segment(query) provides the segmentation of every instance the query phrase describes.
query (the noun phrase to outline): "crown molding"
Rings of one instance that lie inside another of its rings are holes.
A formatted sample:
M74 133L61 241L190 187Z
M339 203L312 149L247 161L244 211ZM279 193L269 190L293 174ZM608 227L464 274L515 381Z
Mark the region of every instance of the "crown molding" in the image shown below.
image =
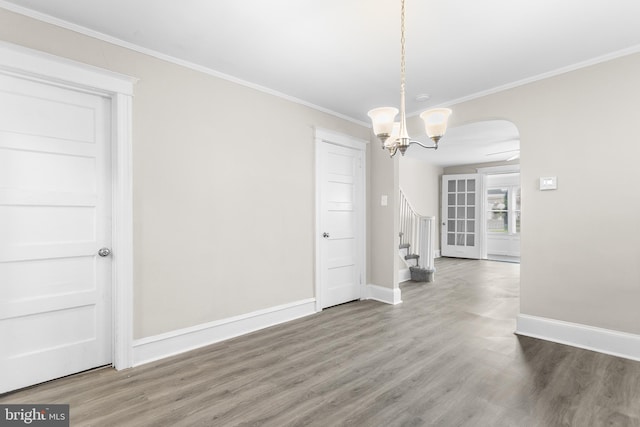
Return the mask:
M564 74L623 57L638 53L640 53L640 45L636 45L631 47L623 49L583 61L540 74L513 82L451 100L435 105L430 108L450 107L457 104L473 100L522 86L535 82ZM424 109L410 113L406 117L414 117L421 113Z
M223 73L216 70L137 45L109 35L37 11L2 0L0 0L0 8L16 13L53 25L63 28L118 46L187 68L246 87L319 111L364 127L371 128L371 124L362 121L314 104L284 93Z
M79 33L102 41L122 47L191 69L234 83L316 110L367 128L372 128L371 124L286 94L218 71L210 68L155 51L82 26L3 0L0 0L0 8ZM430 108L447 107L476 99L563 74L640 52L640 45L636 45L593 58L530 77L450 100L435 105ZM409 113L406 117L414 117L420 114L424 109Z

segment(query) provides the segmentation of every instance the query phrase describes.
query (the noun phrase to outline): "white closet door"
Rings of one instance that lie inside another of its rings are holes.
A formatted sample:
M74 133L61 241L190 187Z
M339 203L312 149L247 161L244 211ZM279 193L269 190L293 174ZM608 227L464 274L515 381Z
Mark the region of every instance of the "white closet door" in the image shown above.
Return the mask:
M111 363L112 357L111 313L111 256L97 256L98 249L111 246L110 100L94 95L10 76L0 76L0 343L0 393Z
M323 142L321 149L320 176L322 180L319 200L321 209L320 226L323 236L320 242L320 259L321 300L323 308L343 303L361 298L362 289L361 280L362 261L359 254L363 236L358 232L363 219L364 207L360 196L363 191L364 185L361 178L363 151Z

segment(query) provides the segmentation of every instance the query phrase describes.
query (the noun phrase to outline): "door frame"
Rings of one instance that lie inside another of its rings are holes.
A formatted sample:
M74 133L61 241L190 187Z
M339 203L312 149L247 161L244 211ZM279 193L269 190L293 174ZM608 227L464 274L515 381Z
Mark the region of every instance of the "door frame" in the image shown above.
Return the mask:
M321 149L324 144L331 144L361 151L362 155L362 166L360 172L361 189L356 195L356 199L359 206L357 220L358 224L356 228L357 234L357 257L359 261L360 289L360 300L366 296L366 172L366 152L368 141L360 139L316 126L315 131L315 237L315 306L316 313L322 311L322 273L323 263L321 258L322 252L320 247L322 240L321 220L322 208L320 201L322 188L322 170L324 166L322 162Z
M111 99L111 136L110 140L112 156L111 162L112 178L112 276L112 311L113 327L112 331L113 349L112 364L118 370L133 367L133 253L132 152L132 107L133 85L137 82L135 78L21 46L0 41L0 73L3 74L105 97Z
M481 251L481 259L488 259L487 248L487 240L488 236L486 223L487 219L487 176L490 175L506 174L511 173L520 173L520 167L519 163L514 165L508 165L488 167L481 168L477 168L477 172L481 178L480 180L482 184L481 205L480 222L480 237L482 242Z

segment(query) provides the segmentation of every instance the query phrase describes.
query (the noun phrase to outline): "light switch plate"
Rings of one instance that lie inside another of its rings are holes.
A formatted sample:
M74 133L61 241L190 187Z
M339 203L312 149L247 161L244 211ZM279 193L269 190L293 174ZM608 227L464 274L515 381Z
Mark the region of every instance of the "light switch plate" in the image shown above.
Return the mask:
M386 195L381 195L381 206L387 206L388 204L388 196Z
M557 177L540 177L539 184L539 189L542 190L556 190L557 188Z

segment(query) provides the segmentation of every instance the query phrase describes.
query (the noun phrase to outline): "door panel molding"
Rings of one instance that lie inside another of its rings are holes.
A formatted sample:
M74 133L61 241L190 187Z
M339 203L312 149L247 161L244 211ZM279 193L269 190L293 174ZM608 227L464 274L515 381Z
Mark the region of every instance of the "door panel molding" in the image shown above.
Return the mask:
M0 74L6 75L106 97L111 100L111 122L112 218L112 236L113 260L112 264L113 348L113 366L117 369L124 369L133 366L133 236L132 195L132 104L133 86L138 79L6 42L0 42Z

